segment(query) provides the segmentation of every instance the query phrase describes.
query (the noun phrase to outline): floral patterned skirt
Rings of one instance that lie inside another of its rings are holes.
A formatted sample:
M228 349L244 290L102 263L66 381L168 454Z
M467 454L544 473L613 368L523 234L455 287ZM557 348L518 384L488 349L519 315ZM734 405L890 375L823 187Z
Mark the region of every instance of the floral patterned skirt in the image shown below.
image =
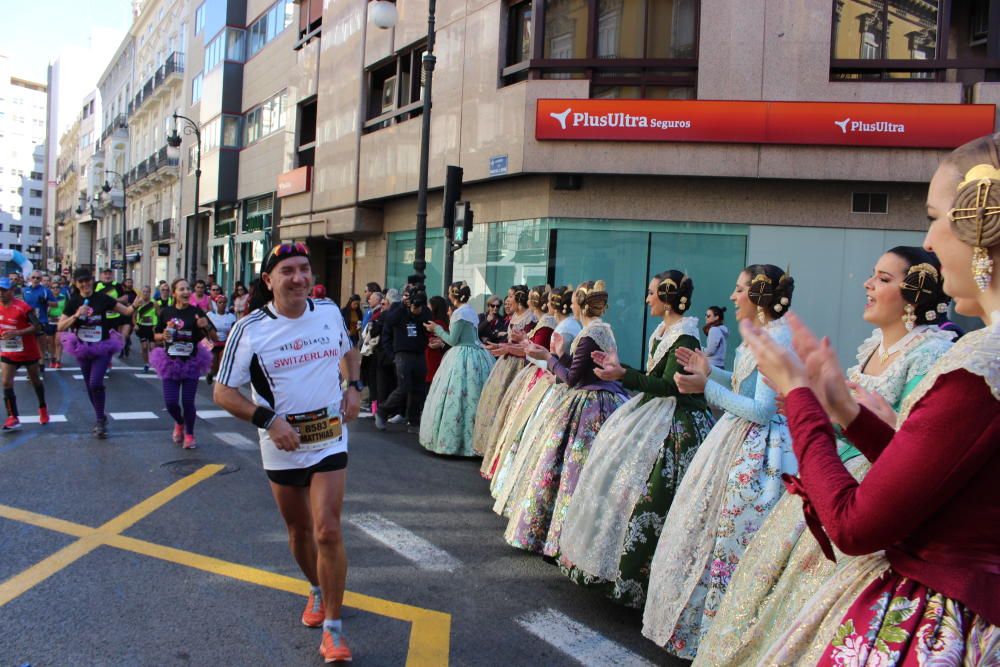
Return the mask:
M535 368L536 373L523 394L506 419L498 441L497 452L494 457L495 462L492 472L490 492L494 499L498 499L504 492L508 475L514 466L527 425L549 393L555 382L555 375Z
M527 364L519 370L507 388L497 408L497 417L494 431L490 433L483 450L484 457L480 469L481 476L488 480L492 480L498 465L498 457L502 454L505 440L505 435L514 424L520 421L520 416L518 408L529 389L533 384L538 373L543 371L533 364Z
M651 565L658 540L677 487L701 443L714 425L714 419L709 411L689 411L680 409L675 412L669 434L663 444L647 479L645 491L639 498L631 512L624 541L617 547L614 555L618 561L617 576L613 579L603 579L583 571L564 558L560 558L560 570L576 583L601 591L617 603L641 610L645 603Z
M483 387L494 363L492 355L482 347L467 345L458 345L445 354L432 383L425 402L420 428L419 439L421 445L434 453L449 455L473 456L473 432L476 410Z
M851 558L837 551L837 563L825 557L819 544L806 527L800 496L786 493L777 504L747 548L730 582L727 592L708 632L702 640L694 663L696 667L721 665L750 667L760 664L764 653L783 635L816 592ZM848 471L860 481L871 466L863 456L857 456L846 463Z
M1000 631L960 603L890 570L871 583L851 605L819 661L818 665L895 667L933 665L939 667L1000 665Z
M475 414L475 421L473 437L473 450L475 454L486 455L488 449L492 450L499 430L499 426L505 416L499 412L500 403L514 378L526 363L524 359L507 355L500 358L496 361L482 390Z
M526 496L513 511L504 538L513 546L555 557L558 553L558 541L564 519L581 471L589 454L591 443L604 422L625 400L621 394L605 390L571 389L558 401L550 405L545 412L536 415L546 426L540 430L537 436L540 448L537 463L530 473Z

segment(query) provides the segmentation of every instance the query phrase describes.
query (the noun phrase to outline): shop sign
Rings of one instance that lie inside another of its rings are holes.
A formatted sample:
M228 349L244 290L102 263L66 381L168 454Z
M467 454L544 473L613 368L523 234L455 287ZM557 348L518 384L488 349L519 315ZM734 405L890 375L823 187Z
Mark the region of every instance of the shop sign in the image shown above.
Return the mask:
M404 264L411 264L415 261L416 255L415 248L410 248L408 249L404 249L402 255L403 255L402 262ZM425 261L429 264L433 262L433 249L428 246L425 249Z
M162 243L157 245L157 256L161 257L165 257L170 255L170 245L168 244Z
M536 140L706 142L888 147L951 148L994 131L996 109L994 104L914 104L670 100L539 99L536 108Z
M277 181L277 197L284 197L309 191L311 179L311 167L304 166L299 168L280 174Z

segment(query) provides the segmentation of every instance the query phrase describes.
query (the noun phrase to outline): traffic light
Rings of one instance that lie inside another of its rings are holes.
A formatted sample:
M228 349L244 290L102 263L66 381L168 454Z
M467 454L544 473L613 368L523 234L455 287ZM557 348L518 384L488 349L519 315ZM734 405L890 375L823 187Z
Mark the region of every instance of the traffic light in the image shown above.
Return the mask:
M463 168L449 164L446 169L446 176L443 197L443 227L448 230L453 228L455 220L455 208L461 197L461 192L463 176Z
M454 208L454 227L452 231L452 238L455 245L460 246L465 245L468 241L468 236L473 227L473 219L474 215L471 206L469 202L457 202Z

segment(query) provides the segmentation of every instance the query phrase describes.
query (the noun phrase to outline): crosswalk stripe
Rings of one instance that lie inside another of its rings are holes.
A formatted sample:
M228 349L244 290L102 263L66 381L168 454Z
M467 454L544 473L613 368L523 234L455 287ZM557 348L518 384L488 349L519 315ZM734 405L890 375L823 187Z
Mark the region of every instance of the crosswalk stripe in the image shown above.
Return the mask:
M350 518L348 521L373 538L412 562L419 568L426 570L452 572L461 567L462 563L458 559L419 536L397 524L375 513L363 513Z
M145 420L158 419L159 417L155 413L147 411L137 411L135 412L116 412L108 413L111 418L117 421L136 420Z
M136 378L147 379L158 379L158 376L155 374L151 374L139 373L135 375Z
M650 666L654 664L588 627L553 609L549 608L543 611L531 612L520 617L515 620L521 627L567 655L585 665L619 665L631 667Z
M81 374L74 374L72 377L77 380L81 380L83 379L83 375Z
M213 434L225 444L232 446L238 449L249 450L255 450L259 448L259 445L248 438L239 433L233 432L217 432Z
M39 417L36 415L20 415L19 420L25 424L39 424ZM67 419L65 415L58 414L50 415L50 422L55 423L66 423Z
M224 410L198 410L198 417L205 419L213 419L233 417L230 413Z

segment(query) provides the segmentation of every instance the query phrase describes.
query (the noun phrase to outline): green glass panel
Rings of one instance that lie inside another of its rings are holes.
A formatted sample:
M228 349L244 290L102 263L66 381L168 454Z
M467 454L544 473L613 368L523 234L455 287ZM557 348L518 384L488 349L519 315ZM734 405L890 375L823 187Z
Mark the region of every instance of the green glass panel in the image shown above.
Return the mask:
M415 231L410 231L389 233L387 253L386 282L384 289L395 288L401 290L406 284L406 278L414 273L413 266L415 247ZM444 258L444 236L441 228L427 230L425 259L427 263L425 284L429 296L444 294L443 278Z
M609 308L604 318L613 328L622 361L634 367L641 367L643 351L644 296L647 283L647 261L649 236L648 232L628 231L559 229L556 236L555 273L554 279L557 286L569 284L576 286L586 280L604 280L609 294Z
M518 284L533 286L547 283L549 244L549 227L541 220L528 220L489 224L486 255L486 273L485 277L488 293L506 295L509 287Z

